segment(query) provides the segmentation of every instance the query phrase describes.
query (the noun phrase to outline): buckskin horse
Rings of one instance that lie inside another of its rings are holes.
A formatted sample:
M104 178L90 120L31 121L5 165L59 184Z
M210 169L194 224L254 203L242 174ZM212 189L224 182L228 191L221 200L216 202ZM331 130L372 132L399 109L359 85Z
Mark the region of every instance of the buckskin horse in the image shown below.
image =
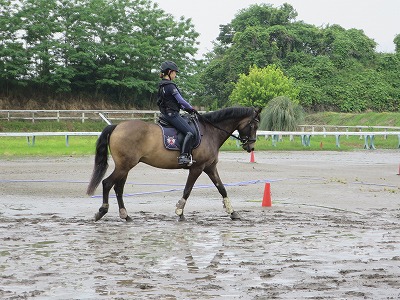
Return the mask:
M108 154L109 150L114 161L115 167L111 175L102 181L103 203L99 210L95 215L95 221L99 220L109 211L109 194L112 187L114 187L119 208L119 217L129 222L133 220L128 214L123 202L123 191L129 171L140 162L159 168L168 169L178 169L182 167L178 165L176 151L168 150L163 146L163 135L159 125L139 120L129 120L116 125L110 125L106 126L97 140L94 167L91 179L87 189L87 194L92 196L104 176L108 167ZM199 126L202 137L200 145L192 151L195 163L189 167L183 167L190 171L184 189L182 198L177 202L175 212L180 220L184 220L183 211L187 200L197 179L203 171L207 174L223 198L223 206L232 220L240 220L240 215L234 210L228 197L227 192L219 176L217 168L219 149L228 138L232 136L240 140L243 149L249 152L253 151L256 140L256 133L260 119L261 109L245 107L233 107L198 115ZM237 130L238 136L232 135Z

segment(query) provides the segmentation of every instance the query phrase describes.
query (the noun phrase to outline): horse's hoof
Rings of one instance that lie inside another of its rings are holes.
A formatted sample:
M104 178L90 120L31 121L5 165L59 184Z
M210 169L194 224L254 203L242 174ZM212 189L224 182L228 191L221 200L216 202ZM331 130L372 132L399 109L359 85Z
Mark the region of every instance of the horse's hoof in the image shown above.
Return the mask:
M125 218L126 222L133 222L133 219L129 216L128 216Z
M178 221L181 222L186 221L186 219L183 214L179 216Z
M230 218L233 220L241 220L241 219L240 215L236 212L235 211L231 213Z
M120 218L123 219L127 219L128 215L126 210L125 208L121 208L119 211Z
M99 213L95 213L94 220L97 221L101 219L103 215L102 215Z

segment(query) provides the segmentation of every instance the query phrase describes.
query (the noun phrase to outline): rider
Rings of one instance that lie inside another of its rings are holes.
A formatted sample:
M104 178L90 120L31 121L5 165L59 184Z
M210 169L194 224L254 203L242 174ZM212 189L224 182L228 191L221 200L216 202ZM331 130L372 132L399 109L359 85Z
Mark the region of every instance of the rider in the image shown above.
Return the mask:
M161 112L166 120L177 129L177 130L185 135L184 141L181 148L181 153L178 159L178 165L191 165L193 162L190 154L195 134L195 130L183 119L179 112L182 109L190 113L196 112L195 110L182 96L175 83L172 82L175 78L179 70L176 64L171 61L166 61L161 64L161 70L158 94L158 99L157 103Z

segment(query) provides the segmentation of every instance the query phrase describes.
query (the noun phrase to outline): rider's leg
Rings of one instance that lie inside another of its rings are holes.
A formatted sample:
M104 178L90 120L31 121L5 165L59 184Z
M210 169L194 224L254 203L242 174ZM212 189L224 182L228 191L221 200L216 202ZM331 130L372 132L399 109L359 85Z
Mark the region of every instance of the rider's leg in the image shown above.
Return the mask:
M188 164L192 162L192 160L190 157L191 149L192 147L193 135L191 132L187 132L187 133L184 139L181 149L181 153L179 157L178 158L178 164L183 165L184 165Z
M181 150L181 154L178 158L178 163L181 165L186 165L192 162L192 160L189 156L191 152L192 145L195 134L195 130L187 123L187 121L182 118L178 112L173 112L165 114L165 116L169 123L170 123L179 131L186 135Z

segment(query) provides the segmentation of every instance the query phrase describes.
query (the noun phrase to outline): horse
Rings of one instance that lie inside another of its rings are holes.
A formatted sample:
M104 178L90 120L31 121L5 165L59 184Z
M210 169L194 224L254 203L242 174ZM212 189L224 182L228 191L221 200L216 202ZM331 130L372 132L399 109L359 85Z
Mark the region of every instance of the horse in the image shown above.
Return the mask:
M234 210L217 170L218 157L219 149L228 138L232 136L241 141L242 148L249 153L254 150L256 139L256 133L259 124L261 109L246 107L232 107L202 114L197 113L197 118L202 136L200 145L192 151L194 163L190 166L178 166L176 151L168 150L164 147L162 130L158 124L137 120L124 121L116 125L111 124L105 127L101 133L96 143L96 147L93 172L87 190L87 195L93 195L96 189L105 175L108 167L109 150L113 159L115 167L112 173L102 181L103 203L99 210L95 215L95 221L100 220L109 210L109 193L113 186L119 207L119 217L131 223L132 219L128 214L123 202L123 192L129 171L140 162L157 168L168 169L175 169L184 168L190 170L184 189L182 197L176 205L175 213L180 221L185 220L183 212L185 205L195 183L202 172L206 173L216 187L223 199L223 207L232 220L240 220L240 215ZM240 134L237 136L232 134L236 131Z

